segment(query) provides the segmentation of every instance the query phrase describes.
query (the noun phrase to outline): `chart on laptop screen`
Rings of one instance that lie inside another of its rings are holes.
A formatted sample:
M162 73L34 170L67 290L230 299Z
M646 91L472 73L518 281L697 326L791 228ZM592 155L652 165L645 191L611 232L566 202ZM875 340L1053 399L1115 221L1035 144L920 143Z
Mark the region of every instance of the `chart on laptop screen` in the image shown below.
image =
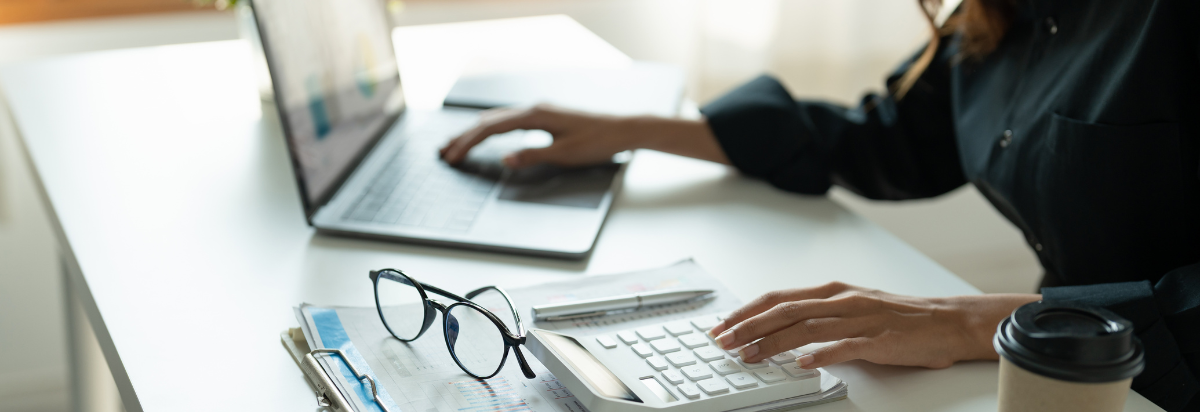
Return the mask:
M395 57L390 40L390 30L382 3L374 0L335 1L331 0L267 0L254 2L256 17L259 21L278 101L283 109L282 117L293 145L304 181L309 201L315 201L328 193L346 168L351 167L354 160L388 124L389 113L394 113L402 103Z

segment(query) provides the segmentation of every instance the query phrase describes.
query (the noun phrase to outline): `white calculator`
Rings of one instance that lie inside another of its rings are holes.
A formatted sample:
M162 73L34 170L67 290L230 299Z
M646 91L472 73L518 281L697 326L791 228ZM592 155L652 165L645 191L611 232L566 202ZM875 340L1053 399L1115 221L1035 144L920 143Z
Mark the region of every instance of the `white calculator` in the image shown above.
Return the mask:
M786 352L757 363L743 363L735 352L720 349L705 333L720 321L716 316L705 316L688 320L674 321L613 333L582 337L535 329L529 332L526 346L590 412L623 412L642 409L717 412L748 408L821 392L821 374L819 370L802 369L795 362L795 354Z

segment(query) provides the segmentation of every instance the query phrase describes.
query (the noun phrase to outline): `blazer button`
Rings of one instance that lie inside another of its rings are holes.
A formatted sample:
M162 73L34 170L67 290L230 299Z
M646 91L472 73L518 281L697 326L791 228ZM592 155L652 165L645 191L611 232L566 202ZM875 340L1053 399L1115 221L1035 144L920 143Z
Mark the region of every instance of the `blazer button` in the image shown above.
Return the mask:
M1054 35L1058 33L1058 27L1054 18L1052 17L1047 17L1044 22L1047 30L1049 34Z
M1005 148L1012 142L1013 132L1010 130L1005 130L1002 135L1002 137L999 142L1000 148Z
M1039 252L1043 251L1043 245L1040 243L1036 243L1034 246L1035 250Z

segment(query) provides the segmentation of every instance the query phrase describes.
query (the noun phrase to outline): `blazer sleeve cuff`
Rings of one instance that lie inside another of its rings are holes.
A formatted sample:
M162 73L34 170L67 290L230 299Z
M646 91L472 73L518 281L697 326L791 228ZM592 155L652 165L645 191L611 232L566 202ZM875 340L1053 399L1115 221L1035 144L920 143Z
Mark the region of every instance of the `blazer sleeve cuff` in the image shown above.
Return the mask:
M812 135L812 128L803 117L799 105L777 79L763 75L745 84L705 106L701 111L705 116L711 130L733 165L745 174L765 179L781 189L808 194L823 194L831 187L830 169Z

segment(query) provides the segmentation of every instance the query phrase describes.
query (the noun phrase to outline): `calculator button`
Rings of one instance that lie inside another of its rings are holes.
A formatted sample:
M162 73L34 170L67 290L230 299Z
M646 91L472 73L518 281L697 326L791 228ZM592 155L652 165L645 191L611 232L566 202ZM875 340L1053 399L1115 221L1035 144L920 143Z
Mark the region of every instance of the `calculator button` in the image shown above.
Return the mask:
M701 331L706 333L714 327L721 321L713 316L709 316L691 320L691 324Z
M758 381L751 375L743 372L744 373L736 373L726 376L726 380L734 387L738 389L744 389L754 387L758 385Z
M653 353L649 346L649 345L639 343L631 346L632 350L639 356L645 358L651 356Z
M780 368L772 367L754 371L754 375L756 376L765 383L771 383L780 381L785 379L786 377Z
M665 380L673 384L677 385L683 383L684 379L683 375L679 371L673 370L664 370L661 374Z
M693 381L699 381L713 377L711 373L708 369L701 365L696 365L692 366L685 367L681 369L682 373L689 379Z
M661 371L667 369L668 365L666 359L659 357L653 357L645 360L651 367L657 371Z
M728 392L729 388L723 383L720 380L712 379L710 380L705 380L698 383L698 385L702 391L709 395L716 395Z
M724 352L714 347L710 346L700 348L696 349L693 352L698 358L706 362L724 358Z
M690 334L679 337L679 341L681 342L683 346L690 349L709 345L709 341L704 335L698 334Z
M658 340L651 342L651 346L658 352L664 354L675 352L680 350L680 346L678 342L672 339L665 339L663 340Z
M607 336L600 336L595 340L606 349L614 349L617 345L616 341L611 338Z
M678 387L679 392L689 399L698 399L700 395L699 391L694 385L690 384L683 384Z
M792 363L788 365L782 365L782 369L789 375L795 378L802 378L817 374L816 370L803 369L798 364Z
M617 334L618 338L623 342L628 345L632 345L638 342L637 335L630 331L624 331Z
M659 326L654 326L650 327L646 327L637 329L636 332L638 336L647 341L664 338L665 336L664 330Z
M782 365L790 362L794 362L797 357L790 352L784 352L771 357L770 356L770 360L778 364Z
M696 360L690 353L684 352L679 352L677 353L673 353L667 356L666 358L668 362L677 367L681 367L695 364Z
M770 366L770 363L765 360L753 363L745 363L743 359L738 359L738 363L744 367L748 369L757 369L764 368Z
M664 327L668 333L674 336L678 336L692 333L693 331L691 326L686 322L674 322L665 325Z
M722 376L744 371L738 366L736 362L730 359L723 359L710 363L709 365L715 372Z

